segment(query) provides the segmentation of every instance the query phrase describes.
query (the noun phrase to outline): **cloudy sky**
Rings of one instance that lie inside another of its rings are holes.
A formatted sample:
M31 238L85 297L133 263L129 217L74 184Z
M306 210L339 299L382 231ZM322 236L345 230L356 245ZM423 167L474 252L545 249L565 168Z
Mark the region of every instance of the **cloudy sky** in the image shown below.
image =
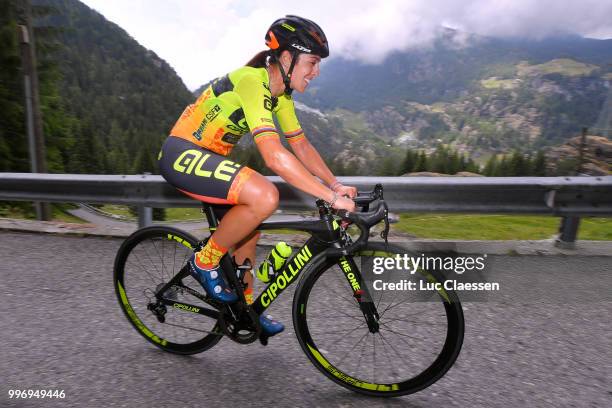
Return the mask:
M265 48L263 37L271 22L286 14L296 14L315 20L327 34L332 56L339 55L376 64L391 51L427 45L441 27L452 27L465 32L494 36L522 36L536 38L562 33L575 33L594 38L612 38L612 0L344 0L340 1L310 0L297 2L269 0L128 0L80 0L124 29L143 46L152 50L171 64L188 87L192 90L210 80L242 65L256 52Z

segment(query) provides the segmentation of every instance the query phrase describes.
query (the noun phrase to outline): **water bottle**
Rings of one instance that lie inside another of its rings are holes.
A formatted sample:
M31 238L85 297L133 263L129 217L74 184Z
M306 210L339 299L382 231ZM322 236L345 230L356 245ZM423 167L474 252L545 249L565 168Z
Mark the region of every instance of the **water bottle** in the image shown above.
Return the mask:
M278 242L256 271L256 275L258 279L265 283L270 282L282 268L292 253L292 248L284 242Z

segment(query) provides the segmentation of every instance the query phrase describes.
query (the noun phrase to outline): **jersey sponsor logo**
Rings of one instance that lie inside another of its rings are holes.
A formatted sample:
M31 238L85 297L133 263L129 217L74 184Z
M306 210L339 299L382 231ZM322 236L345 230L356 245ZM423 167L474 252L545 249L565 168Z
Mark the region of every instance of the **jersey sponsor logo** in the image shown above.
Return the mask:
M291 46L301 51L309 53L311 52L311 49L309 49L305 47L295 43L294 42Z
M213 178L224 181L230 181L232 177L241 166L240 164L232 162L231 160L224 160L219 163L214 170L204 170L203 167L211 155L195 149L189 149L182 153L176 160L173 165L174 170L181 173L190 174L201 177Z
M267 95L264 95L263 106L264 104L264 109L269 110L267 111L272 111L273 107L273 102L271 96Z
M243 136L234 134L227 132L229 133L225 133L221 139L223 141L227 143L233 144L237 144L241 138ZM230 125L227 126L231 129Z
M227 128L235 132L237 132L241 135L245 134L249 129L246 120L243 109L238 107L228 118L232 123L227 125ZM241 138L238 136L238 140ZM238 142L236 141L234 144Z
M202 141L202 134L208 123L216 118L221 111L221 107L217 104L216 104L207 112L205 116L197 130L192 134L197 140Z

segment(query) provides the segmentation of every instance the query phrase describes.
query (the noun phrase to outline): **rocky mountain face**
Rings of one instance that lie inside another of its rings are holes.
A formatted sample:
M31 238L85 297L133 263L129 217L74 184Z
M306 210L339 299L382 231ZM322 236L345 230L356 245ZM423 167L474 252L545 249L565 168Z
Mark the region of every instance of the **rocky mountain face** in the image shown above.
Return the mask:
M540 149L547 150L579 134L584 127L612 128L611 115L603 113L612 111L612 40L593 40L576 37L568 37L538 41L500 40L473 36L462 46L453 41L453 32L448 32L431 49L396 53L379 65L367 65L340 59L333 60L322 67L321 77L314 81L306 94L294 97L304 105L318 110L322 115L315 117L299 112L302 122L329 120L338 128L335 133L349 141L361 140L366 147L375 151L379 148L391 153L408 148L421 148L431 152L438 143L445 143L476 158L517 149L529 153ZM314 130L309 133L310 139L330 141L330 134L320 134L316 130L325 126L310 125ZM361 151L352 153L354 158L361 157Z
M612 175L612 141L604 137L596 136L586 136L583 144L581 137L575 137L571 139L566 143L560 146L550 149L547 153L548 170L553 174L558 170L560 166L565 166L569 175L571 169L580 169L579 174L595 176L601 176ZM582 149L582 166L579 166L580 154Z
M472 83L463 95L450 101L441 101L428 104L407 100L367 110L356 111L340 108L322 111L325 117L335 118L347 133L352 132L373 143L377 141L390 147L431 149L440 142L450 145L475 157L492 153L501 153L516 149L526 152L550 148L579 133L582 127L594 125L601 111L611 102L607 96L612 83L612 74L597 65L584 63L567 58L550 60L541 64L531 64L526 61L504 67L506 74L488 75Z

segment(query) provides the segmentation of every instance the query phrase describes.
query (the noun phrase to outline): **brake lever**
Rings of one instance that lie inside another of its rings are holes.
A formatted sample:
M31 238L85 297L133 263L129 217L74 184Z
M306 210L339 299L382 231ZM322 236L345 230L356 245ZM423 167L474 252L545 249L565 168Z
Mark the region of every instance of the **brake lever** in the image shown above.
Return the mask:
M390 226L388 214L388 207L385 201L384 219L385 227L383 231L382 230L380 235L383 240L384 238L385 244L385 249L387 252L388 248L388 236L390 228Z

